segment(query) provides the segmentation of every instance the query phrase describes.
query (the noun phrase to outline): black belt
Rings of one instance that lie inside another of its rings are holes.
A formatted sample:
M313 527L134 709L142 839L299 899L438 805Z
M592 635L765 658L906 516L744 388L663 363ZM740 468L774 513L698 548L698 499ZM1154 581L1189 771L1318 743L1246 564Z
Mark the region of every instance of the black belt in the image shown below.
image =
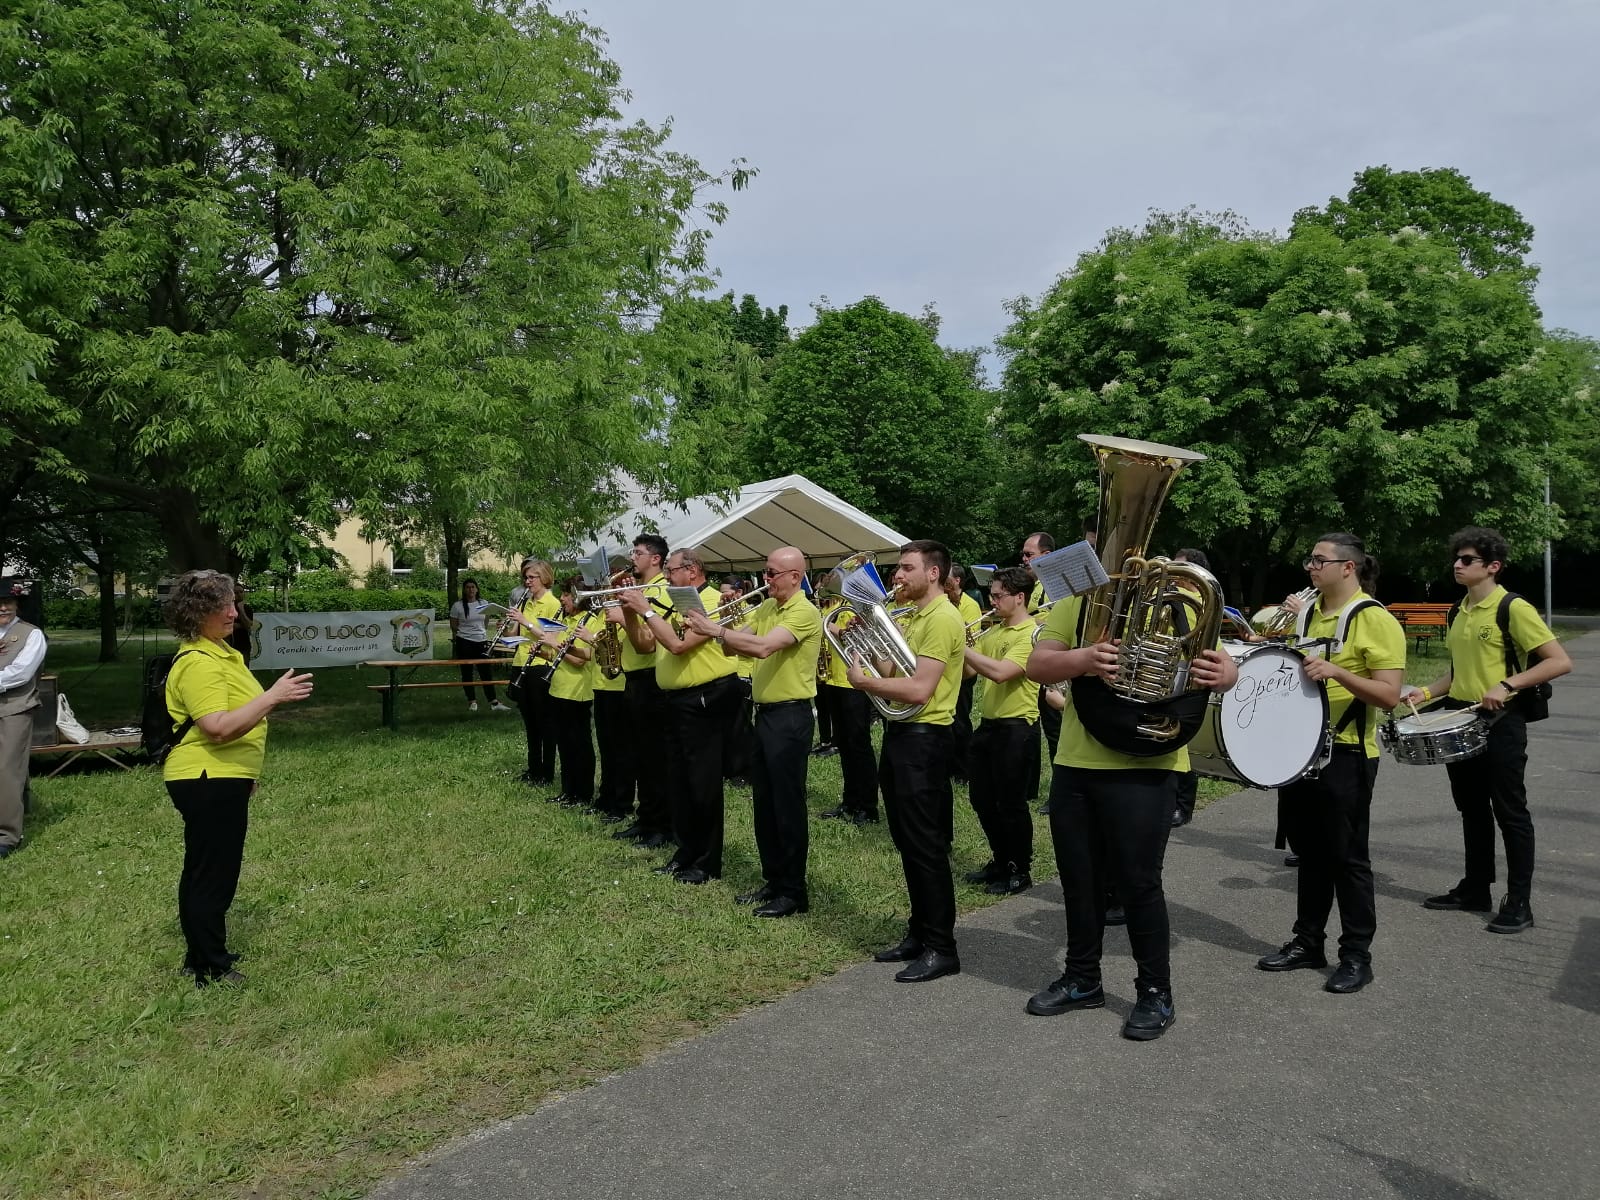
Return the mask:
M935 724L924 722L903 722L885 721L884 726L885 736L890 733L932 735L938 733L948 733L952 727L949 723L941 724Z
M775 702L756 702L754 706L757 710L767 710L796 705L805 705L809 707L813 701L809 698L804 698Z
M680 688L663 688L662 691L668 696L685 696L694 695L716 687L723 686L736 677L731 675L721 677L703 684Z
M1030 726L1035 723L1024 717L1001 718L991 718L983 717L978 728L986 727L1003 727Z

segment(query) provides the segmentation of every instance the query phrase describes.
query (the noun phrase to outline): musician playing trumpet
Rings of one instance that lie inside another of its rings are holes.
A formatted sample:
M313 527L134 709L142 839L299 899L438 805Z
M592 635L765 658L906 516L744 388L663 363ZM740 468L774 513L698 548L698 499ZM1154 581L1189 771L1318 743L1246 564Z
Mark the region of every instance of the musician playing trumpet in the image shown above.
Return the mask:
M765 574L770 593L742 628L725 628L700 611L685 614L686 627L695 634L722 640L731 651L751 657L757 750L751 776L755 832L764 880L762 887L736 898L738 903L754 903L757 918L782 918L807 911L809 904L806 873L809 839L806 799L807 764L812 734L818 650L822 635L821 615L802 593L801 580L807 568L803 553L793 546L769 553Z
M876 961L908 963L894 978L903 983L927 982L961 971L954 934L956 907L949 857L953 835L953 796L951 783L952 725L965 657L966 631L943 586L951 565L948 549L934 540L917 540L904 545L893 577L898 600L914 607L901 628L918 665L910 677L889 674L889 663L876 664L877 674L868 674L859 662L851 663L847 679L855 689L891 701L923 706L907 720L886 720L879 769L879 782L891 835L901 856L910 899L910 916L903 940L875 954Z
M533 557L523 561L520 572L526 595L520 606L509 612L529 635L512 658L513 671L518 671L517 700L522 715L527 746L527 768L521 777L524 782L535 786L552 783L555 775L556 745L555 728L549 712L549 682L533 654L544 636L538 619L556 620L561 606L551 589L554 581L553 570L548 562Z

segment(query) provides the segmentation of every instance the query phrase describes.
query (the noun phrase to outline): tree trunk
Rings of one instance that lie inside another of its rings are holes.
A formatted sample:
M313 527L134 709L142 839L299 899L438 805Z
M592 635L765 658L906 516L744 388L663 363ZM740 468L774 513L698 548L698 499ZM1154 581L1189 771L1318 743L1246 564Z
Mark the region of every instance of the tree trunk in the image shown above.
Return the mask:
M193 494L182 488L163 491L159 507L158 519L167 546L170 566L176 572L208 568L236 575L244 560L226 541L218 528L203 518Z
M459 595L457 585L459 571L458 566L463 557L463 530L452 520L447 516L443 520L443 547L446 575L446 600L447 604Z
M99 603L98 607L100 638L99 662L114 662L118 659L119 625L116 600L116 569L102 557L96 571L99 589Z

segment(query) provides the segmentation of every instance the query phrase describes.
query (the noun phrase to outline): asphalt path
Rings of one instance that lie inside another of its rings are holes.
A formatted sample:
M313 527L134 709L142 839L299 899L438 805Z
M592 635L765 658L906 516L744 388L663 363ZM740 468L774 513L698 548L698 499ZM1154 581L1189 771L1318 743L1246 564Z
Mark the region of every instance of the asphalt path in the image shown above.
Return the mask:
M1158 1042L1133 1043L1118 1036L1133 997L1133 965L1120 930L1107 931L1107 1009L1038 1019L1022 1012L1027 995L1059 974L1065 933L1058 886L1052 882L967 918L957 929L963 974L919 987L893 983L893 968L865 962L662 1053L652 1061L433 1153L378 1189L374 1200L755 1196L791 1198L1028 1196L1402 1198L1421 1200L1522 1200L1600 1196L1600 726L1600 632L1569 642L1576 671L1558 684L1550 721L1530 727L1529 789L1539 841L1532 930L1514 937L1488 933L1479 914L1427 912L1419 902L1460 878L1461 839L1444 769L1404 767L1386 758L1378 775L1371 838L1379 907L1374 984L1353 997L1324 993L1325 970L1266 975L1253 962L1290 937L1296 874L1272 848L1274 795L1247 791L1216 802L1170 839L1165 880L1172 920L1176 1025Z

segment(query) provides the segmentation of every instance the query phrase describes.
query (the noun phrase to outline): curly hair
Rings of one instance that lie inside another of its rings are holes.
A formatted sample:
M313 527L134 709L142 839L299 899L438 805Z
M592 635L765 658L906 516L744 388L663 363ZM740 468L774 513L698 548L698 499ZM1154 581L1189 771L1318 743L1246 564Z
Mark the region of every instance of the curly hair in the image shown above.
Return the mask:
M184 573L175 581L164 606L164 614L169 625L184 643L200 638L205 621L226 609L234 600L235 581L230 576L213 570L203 569Z

